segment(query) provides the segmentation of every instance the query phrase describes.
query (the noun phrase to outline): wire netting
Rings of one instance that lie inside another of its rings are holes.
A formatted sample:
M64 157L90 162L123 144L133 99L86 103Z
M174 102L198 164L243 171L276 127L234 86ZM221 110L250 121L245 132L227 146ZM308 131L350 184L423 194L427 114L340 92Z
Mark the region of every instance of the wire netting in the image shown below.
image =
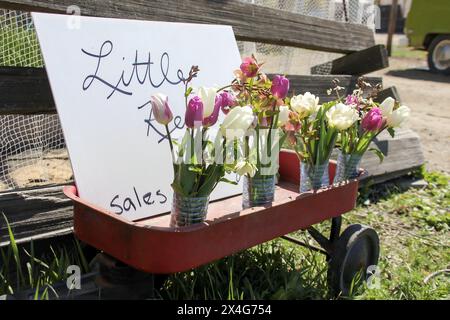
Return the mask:
M0 192L5 190L57 183L64 183L73 179L62 132L57 115L1 115L0 120ZM43 61L30 13L0 9L0 66L43 67ZM373 4L373 0L240 0L255 4L316 17L331 20L367 25L373 28L368 14L364 8ZM324 63L341 55L259 43L245 42L237 42L242 56L246 56L254 53L260 61L265 61L264 70L269 73L302 74L309 74L311 66Z
M72 174L61 129L57 115L1 115L0 120L0 191L4 190L56 183L61 183L71 180ZM0 66L37 67L43 67L43 61L30 13L8 10L0 10Z
M374 21L373 0L241 0L245 2L268 7L320 18L335 21L345 22L363 25L368 27L374 29ZM265 61L264 70L269 73L302 74L310 74L310 69L312 66L319 65L342 56L341 54L323 52L304 49L249 42L238 42L239 47L242 57L255 53L259 61ZM316 73L323 74L328 74L332 65L325 65L320 68L316 69Z

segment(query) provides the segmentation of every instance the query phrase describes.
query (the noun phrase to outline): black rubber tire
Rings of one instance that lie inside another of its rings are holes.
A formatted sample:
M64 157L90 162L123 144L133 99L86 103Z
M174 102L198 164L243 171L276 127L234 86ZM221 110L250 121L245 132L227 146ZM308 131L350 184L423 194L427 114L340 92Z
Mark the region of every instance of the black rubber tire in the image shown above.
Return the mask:
M429 68L431 72L436 73L448 75L450 75L450 67L446 69L442 70L437 68L433 60L433 53L437 45L444 40L450 40L450 35L439 35L434 38L430 44L428 48L428 55L427 59Z
M359 224L353 224L347 227L335 243L329 262L328 274L327 275L329 288L333 296L348 296L351 290L352 283L359 272L363 272L361 279L367 279L367 268L372 265L377 265L379 256L379 238L375 230L367 226Z

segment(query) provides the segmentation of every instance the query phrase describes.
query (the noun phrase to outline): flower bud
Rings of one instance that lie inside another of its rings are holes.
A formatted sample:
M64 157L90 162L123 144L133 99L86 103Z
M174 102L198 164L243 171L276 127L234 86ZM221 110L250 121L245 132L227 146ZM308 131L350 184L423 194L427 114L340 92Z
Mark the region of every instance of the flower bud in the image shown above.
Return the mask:
M405 106L400 106L400 107L394 110L387 118L387 125L390 127L400 127L404 121L408 119L410 114L410 110L409 107Z
M276 75L272 81L271 92L277 99L283 99L287 96L289 88L289 80L285 77L280 75Z
M227 114L230 110L232 106L233 108L236 104L236 97L232 94L229 92L225 91L220 93L221 101L221 109L224 114Z
M223 104L223 99L221 95L217 95L215 98L214 110L213 111L209 116L203 118L203 125L204 127L208 127L212 126L217 122L218 118L219 112Z
M199 96L195 96L190 99L186 110L185 119L185 123L188 128L196 128L201 126L202 125L203 117L203 103Z
M151 96L150 103L151 101L152 108L152 112L153 116L157 122L161 124L166 125L173 119L173 115L170 109L168 102L168 97L165 95L161 93L157 93L157 94Z
M244 136L246 131L250 128L255 118L252 108L249 106L239 107L241 106L237 106L232 108L223 121L221 127L221 131L224 136L231 135L234 137L240 137Z
M326 113L326 116L329 126L335 128L339 130L345 130L352 126L359 118L358 113L356 109L342 103L338 103L330 108Z
M380 109L375 107L370 110L364 117L361 123L362 128L366 131L371 131L375 132L379 130L383 124L383 118L382 113Z
M309 92L306 92L303 96L302 94L292 97L292 98L290 102L292 109L298 114L301 119L305 118L317 112L319 108L319 97L317 97Z
M216 88L200 87L198 91L198 95L203 103L203 117L209 117L213 112L214 111L216 98L217 90Z
M247 161L240 161L236 164L235 168L235 172L239 175L242 176L247 175L251 177L253 177L255 174L257 170L256 166Z
M387 97L380 105L380 107L379 107L382 113L383 117L388 117L393 111L393 109L395 105L395 99L391 98L393 97Z
M246 57L248 58L244 58L243 61L240 66L240 69L245 76L249 78L255 77L257 74L259 70L259 66L256 61L253 57Z
M279 107L278 124L280 126L284 126L289 120L290 111L288 106L281 106Z

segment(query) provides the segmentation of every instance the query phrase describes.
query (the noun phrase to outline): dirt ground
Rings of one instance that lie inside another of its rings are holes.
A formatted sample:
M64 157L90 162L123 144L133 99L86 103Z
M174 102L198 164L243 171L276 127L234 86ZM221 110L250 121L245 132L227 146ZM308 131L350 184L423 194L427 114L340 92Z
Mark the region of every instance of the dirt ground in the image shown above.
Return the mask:
M450 76L437 75L428 71L427 63L424 58L406 57L390 57L390 67L380 71L373 73L373 75L383 76L383 87L396 86L403 104L411 108L412 114L409 123L404 126L411 128L419 134L427 164L426 165L428 169L450 173Z

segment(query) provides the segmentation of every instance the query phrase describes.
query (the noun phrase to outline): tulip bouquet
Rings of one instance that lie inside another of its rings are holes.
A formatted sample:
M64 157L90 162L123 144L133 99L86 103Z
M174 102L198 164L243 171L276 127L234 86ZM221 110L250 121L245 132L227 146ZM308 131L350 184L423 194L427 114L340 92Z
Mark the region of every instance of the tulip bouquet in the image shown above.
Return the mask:
M223 158L226 151L226 138L220 133L213 140L209 135L209 129L218 122L219 112L235 105L234 99L229 93L225 92L218 94L216 89L200 87L193 96L194 89L188 85L197 75L199 70L194 65L191 69L188 78L184 80L186 109L185 114L185 120L186 132L181 140L172 139L168 126L173 117L168 101L168 97L162 94L152 95L151 100L153 117L156 121L165 126L173 160L174 179L172 185L174 192L172 211L172 224L178 226L187 225L204 221L207 211L210 195L219 182L236 183L226 179L225 174L234 171L234 164L226 164ZM242 130L248 130L254 119L247 117L241 121ZM227 116L223 125L228 127L232 126L233 121Z
M341 130L338 143L339 147L338 163L334 182L340 182L350 178L355 178L358 174L357 169L362 157L368 149L376 153L382 162L384 156L380 150L375 148L369 148L370 144L382 131L387 130L393 138L395 133L395 128L401 126L404 121L409 117L410 109L406 106L402 106L390 97L386 98L380 105L376 103L371 99L377 95L377 89L373 89L368 99L363 97L363 93L365 89L370 88L370 84L366 83L362 77L358 81L357 88L352 95L347 96L343 105L353 110L357 116L355 122L345 130Z
M301 175L300 192L305 192L311 190L316 190L322 187L329 185L328 166L329 160L339 132L348 128L357 120L357 113L347 106L337 101L330 102L319 105L319 98L308 92L294 96L290 100L290 107L291 111L288 124L286 124L284 128L289 137L289 142L297 153L301 161Z
M271 81L261 70L261 65L254 56L244 58L239 70L235 70L235 78L231 84L224 89L230 88L235 98L235 106L230 108L227 117L222 125L223 134L228 134L224 130L231 129L239 129L241 134L236 134L235 130L229 134L239 137L244 137L242 157L237 162L235 166L236 172L244 177L243 207L247 207L266 204L273 201L276 175L278 170L278 156L281 144L279 133L279 128L288 121L289 111L286 99L289 88L289 80L281 75L276 75ZM241 124L246 119L252 119L251 130L243 131Z

